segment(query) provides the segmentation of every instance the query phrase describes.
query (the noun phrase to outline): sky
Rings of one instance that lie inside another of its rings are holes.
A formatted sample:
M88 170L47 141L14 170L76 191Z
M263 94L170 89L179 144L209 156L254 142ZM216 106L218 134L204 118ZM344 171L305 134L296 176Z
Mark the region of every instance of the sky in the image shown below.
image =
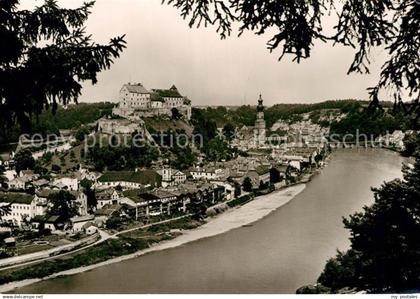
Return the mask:
M175 84L181 93L189 97L194 105L231 105L256 104L260 92L266 105L281 103L308 103L339 99L368 99L366 88L376 85L380 68L386 57L384 50L375 50L372 55L371 75L347 74L354 53L353 49L321 43L316 44L309 59L297 63L292 61L293 56L285 56L282 61L278 61L279 51L269 52L266 48L266 43L272 35L257 36L249 32L238 38L235 33L226 40L221 40L214 27L191 29L176 8L166 5L162 5L160 0L97 0L86 26L88 32L95 42L106 43L113 37L126 34L127 47L110 69L102 72L98 77L99 82L95 85L84 83L80 102L117 101L119 91L123 84L140 82L147 88L168 88ZM62 6L72 8L81 4L83 0L58 0ZM21 0L22 8L28 8L42 4L42 0ZM334 19L330 16L326 20L327 25L333 24Z

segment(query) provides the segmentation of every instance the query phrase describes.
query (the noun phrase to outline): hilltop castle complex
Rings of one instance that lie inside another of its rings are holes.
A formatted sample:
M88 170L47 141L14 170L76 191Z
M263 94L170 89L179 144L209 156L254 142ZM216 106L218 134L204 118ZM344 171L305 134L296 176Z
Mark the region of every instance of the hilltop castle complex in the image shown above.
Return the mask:
M125 118L132 120L138 120L144 117L151 117L155 116L166 115L171 117L176 114L181 115L189 121L191 117L191 101L186 97L181 95L174 84L170 89L153 89L149 91L140 83L133 84L129 83L123 86L120 91L118 106L113 109L113 114Z

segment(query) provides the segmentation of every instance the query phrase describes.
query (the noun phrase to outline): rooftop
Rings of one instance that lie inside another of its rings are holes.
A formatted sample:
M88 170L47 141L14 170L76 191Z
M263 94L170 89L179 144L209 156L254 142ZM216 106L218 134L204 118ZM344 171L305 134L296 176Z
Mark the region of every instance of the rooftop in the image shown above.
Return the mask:
M146 94L150 94L150 92L140 83L133 84L129 83L123 86L123 89L125 86L130 93Z
M77 216L70 219L72 223L76 223L83 222L91 221L95 218L94 217L93 215L87 215L83 216Z
M163 97L170 97L181 98L183 97L179 92L175 85L174 85L169 89L154 89L152 90L160 96Z
M262 175L268 173L270 171L270 167L265 165L260 165L256 167L256 170L259 175Z
M119 205L109 205L107 204L102 208L98 210L96 210L94 214L98 216L111 216L113 213L118 211L122 207Z
M103 174L99 179L100 182L117 182L121 181L128 182L138 183L143 185L154 184L160 181L161 176L155 171L151 170L145 170L143 171L134 172L132 171L110 171Z

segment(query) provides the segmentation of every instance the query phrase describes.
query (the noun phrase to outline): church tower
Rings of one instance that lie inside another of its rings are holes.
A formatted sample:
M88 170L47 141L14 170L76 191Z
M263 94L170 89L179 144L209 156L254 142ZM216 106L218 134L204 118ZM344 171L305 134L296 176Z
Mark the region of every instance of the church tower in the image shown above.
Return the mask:
M163 187L167 187L171 185L172 181L172 170L170 166L168 165L164 165L162 172L162 185Z
M264 146L266 141L266 125L264 117L264 111L263 100L261 95L261 93L258 101L257 112L257 118L255 122L254 129L254 134L255 142L258 148L259 147Z

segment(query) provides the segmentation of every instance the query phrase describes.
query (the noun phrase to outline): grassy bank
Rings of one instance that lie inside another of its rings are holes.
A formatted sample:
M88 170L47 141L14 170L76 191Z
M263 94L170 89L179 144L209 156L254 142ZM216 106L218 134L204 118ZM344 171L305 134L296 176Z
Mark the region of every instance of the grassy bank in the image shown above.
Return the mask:
M56 273L72 269L95 264L114 258L134 253L138 251L146 249L155 244L165 240L169 240L174 238L180 234L180 232L171 232L171 230L192 229L202 224L202 222L194 220L190 218L186 218L170 222L149 227L146 229L141 229L120 235L118 239L110 239L96 246L91 247L81 252L71 254L51 260L42 262L29 266L21 266L23 267L8 270L0 271L0 284L2 284L30 279L44 278Z

